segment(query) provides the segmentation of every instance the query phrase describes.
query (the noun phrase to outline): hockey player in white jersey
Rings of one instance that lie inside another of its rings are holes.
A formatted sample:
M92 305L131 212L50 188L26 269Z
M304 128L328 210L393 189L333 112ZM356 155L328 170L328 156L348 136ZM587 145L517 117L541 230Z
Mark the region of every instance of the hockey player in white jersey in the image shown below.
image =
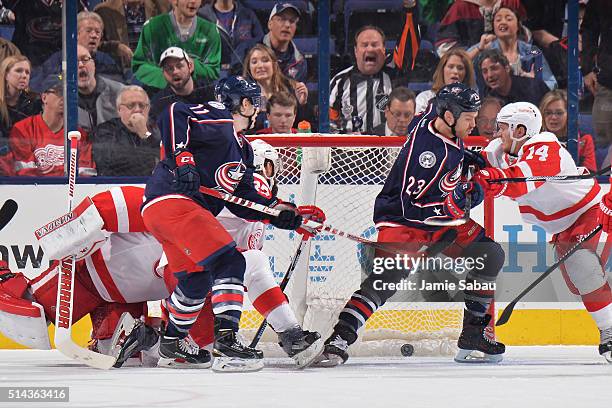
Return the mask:
M491 183L493 180L510 177L547 176L582 174L569 153L561 144L552 132L540 132L543 118L537 107L528 102L519 102L505 105L497 115L498 136L482 151L489 166L476 173L474 180L497 197L502 196L509 197L518 203L523 220L528 223L538 225L551 235L557 253L560 257L581 238L597 227L598 204L602 197L601 188L595 179L587 179L568 182L535 182ZM597 325L601 338L599 351L609 362L612 349L612 294L601 260L596 251L600 233L587 241L561 267L563 275L571 292L580 295L585 306Z

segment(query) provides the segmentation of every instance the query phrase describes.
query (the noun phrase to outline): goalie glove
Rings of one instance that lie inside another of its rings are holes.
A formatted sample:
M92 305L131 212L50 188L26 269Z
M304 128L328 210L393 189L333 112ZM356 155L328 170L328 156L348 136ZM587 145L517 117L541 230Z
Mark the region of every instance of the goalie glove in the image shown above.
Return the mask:
M200 185L200 176L195 164L192 154L186 150L182 149L178 149L175 153L175 159L177 167L175 168L174 173L173 188L177 193L192 196L198 193Z
M444 211L447 216L457 219L465 217L465 208L466 198L469 193L471 196L471 209L481 203L484 197L483 189L478 184L470 182L459 183L450 195L449 193L444 201Z
M599 205L598 219L598 223L601 225L604 232L609 233L612 231L612 194L608 192L602 199Z
M297 208L294 204L285 202L279 200L277 204L271 208L273 208L280 211L279 215L275 217L273 216L270 217L270 223L277 228L287 230L297 230L301 226L302 222L302 217L299 212Z
M490 183L490 180L494 180L508 177L503 170L496 168L492 167L488 167L477 172L472 179L472 181L480 185L484 190L489 192L496 198L502 196L506 190L508 186L508 182L500 183Z
M312 205L308 205L306 206L299 206L297 209L303 220L310 220L322 224L325 222L326 218L325 214L319 207ZM303 235L305 239L309 239L316 235L320 231L317 229L313 229L302 225L295 231Z

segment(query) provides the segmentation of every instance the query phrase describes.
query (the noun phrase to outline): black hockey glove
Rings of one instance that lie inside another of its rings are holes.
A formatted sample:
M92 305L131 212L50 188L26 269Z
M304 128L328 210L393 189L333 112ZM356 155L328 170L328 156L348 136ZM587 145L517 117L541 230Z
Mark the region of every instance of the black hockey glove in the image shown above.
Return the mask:
M276 217L270 217L270 223L277 228L287 230L296 230L301 226L302 222L302 217L299 213L295 205L280 201L272 208L279 210L280 214Z
M173 188L177 193L192 196L198 193L200 185L200 177L194 162L193 155L189 152L185 150L176 150L175 157L177 166L174 172Z
M475 170L477 171L486 167L488 167L484 158L479 152L474 152L466 149L464 150L463 167L463 174L465 175L469 166L473 165L476 169Z

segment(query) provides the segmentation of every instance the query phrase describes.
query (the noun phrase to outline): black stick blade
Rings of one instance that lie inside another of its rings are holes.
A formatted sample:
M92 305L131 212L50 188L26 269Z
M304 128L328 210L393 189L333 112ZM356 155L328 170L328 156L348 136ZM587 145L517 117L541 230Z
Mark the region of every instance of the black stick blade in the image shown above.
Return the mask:
M4 228L12 219L16 213L18 209L18 203L11 199L8 199L3 205L0 209L0 230Z
M499 318L496 322L495 326L500 326L506 324L509 320L516 305L516 302L510 302L503 311Z

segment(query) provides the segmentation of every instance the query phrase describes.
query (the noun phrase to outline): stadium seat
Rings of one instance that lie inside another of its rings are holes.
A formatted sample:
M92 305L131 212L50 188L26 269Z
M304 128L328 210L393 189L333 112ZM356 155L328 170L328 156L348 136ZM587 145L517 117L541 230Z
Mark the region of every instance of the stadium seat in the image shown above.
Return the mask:
M590 114L579 114L578 121L578 126L580 131L584 134L591 134L595 138L595 134L593 126L592 115Z
M11 41L13 36L13 33L15 29L13 25L0 25L0 37L5 39Z
M400 34L402 29L402 21L397 11L402 9L403 0L379 0L375 1L367 0L346 0L344 6L345 52L350 49L348 45L352 43L354 34L361 26L368 25L375 25L383 28L387 37L394 38Z
M295 37L294 40L295 44L302 53L307 61L308 67L308 76L307 74L308 81L317 81L318 51L318 37ZM329 53L332 64L339 58L336 54L335 39L333 38L329 38Z

